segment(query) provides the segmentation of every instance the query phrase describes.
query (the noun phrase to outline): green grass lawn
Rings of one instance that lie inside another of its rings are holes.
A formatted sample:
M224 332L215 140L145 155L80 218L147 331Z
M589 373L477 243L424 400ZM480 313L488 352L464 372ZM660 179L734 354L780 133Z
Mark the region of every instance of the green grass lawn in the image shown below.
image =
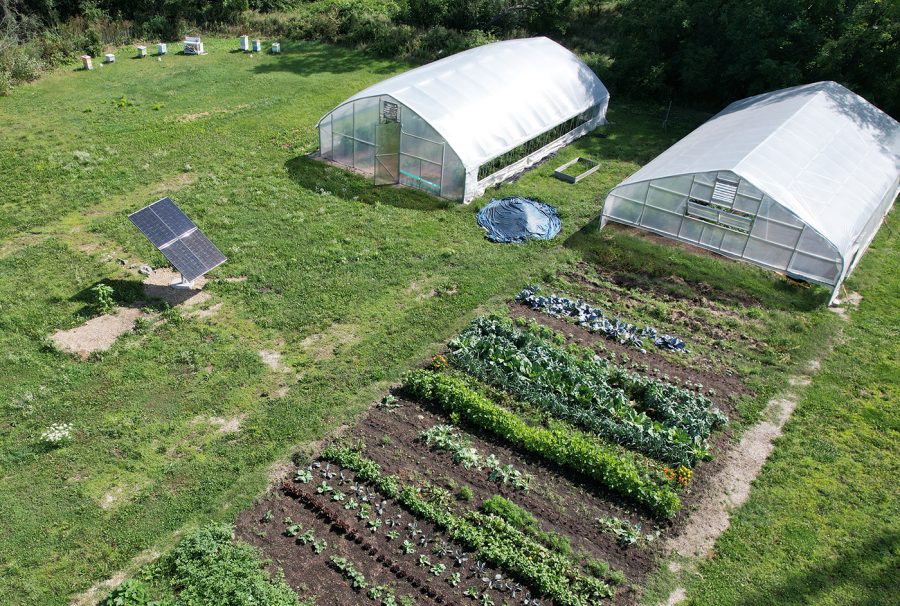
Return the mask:
M490 197L459 207L404 188L373 188L368 181L303 157L316 147L316 120L352 93L408 66L369 58L353 51L309 43L285 43L280 57L231 52L237 41L205 39L208 56L129 59L88 72L63 69L0 100L0 396L0 604L66 604L72 595L113 574L144 549L166 549L179 529L212 519L229 521L265 488L272 464L351 419L404 372L481 311L502 307L528 281L553 282L558 271L583 259L637 276L659 289L677 275L690 287L703 281L724 307L744 310L737 293L753 299L754 334L768 335L768 351L747 357L746 368L770 392L833 331L838 320L819 306L825 291L802 288L754 268L696 256L615 230L597 233L595 219L605 192L689 130L689 124L663 130L657 120L614 100L608 138L586 137L526 176L490 195L527 194L559 206L564 231L555 242L502 247L485 241L473 213ZM85 361L48 349L45 337L57 329L77 326L90 316L88 290L102 280L114 286L122 302L134 301L139 280L115 261L120 257L163 265L164 260L131 225L125 214L169 194L230 258L205 288L220 309L207 319L168 314L144 334L124 335L110 351ZM897 348L883 324L891 309L876 293L896 296L896 268L885 249L896 252L896 237L883 235L855 278L866 299L847 332L862 340L846 357L868 352L871 343ZM844 445L863 450L867 439L885 439L890 412L834 407L855 416L833 441L840 462ZM554 167L579 155L600 160L601 170L575 186L551 178ZM856 398L880 401L895 361L881 349L879 375L867 375ZM39 435L54 421L74 424L73 444L54 450L42 446ZM840 373L863 369L824 371L835 382L813 401L819 406L847 387ZM278 350L291 373L273 372L259 360L260 350ZM655 300L632 313L647 316L663 330L671 326ZM776 457L777 484L796 474L791 455ZM221 433L209 417L241 419L239 432ZM855 435L859 418L882 429ZM788 436L806 445L815 426ZM777 517L781 506L768 501L758 506ZM757 401L743 408L751 419L762 408ZM799 417L812 424L817 413L800 408ZM873 533L891 526L865 518ZM843 514L835 509L816 513L829 520ZM284 382L291 388L282 398L275 391ZM718 578L728 578L725 558Z
M900 300L897 221L895 215L881 232L848 287L864 294L859 310L853 310L838 344L806 389L773 454L756 481L749 501L740 509L716 545L716 557L700 565L699 574L686 578L690 604L751 606L768 604L795 605L806 604L870 606L896 604L900 591L900 508L898 497L900 425Z

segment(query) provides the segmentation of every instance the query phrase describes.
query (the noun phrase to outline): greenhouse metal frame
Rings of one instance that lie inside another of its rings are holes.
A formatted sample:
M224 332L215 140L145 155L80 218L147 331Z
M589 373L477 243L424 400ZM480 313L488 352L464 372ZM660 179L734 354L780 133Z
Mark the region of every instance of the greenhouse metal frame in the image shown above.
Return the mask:
M546 38L531 38L493 43L465 51L385 80L358 93L325 115L318 123L321 157L372 177L376 185L401 183L447 199L469 202L491 186L519 174L553 152L604 123L609 93L594 73L570 51Z
M781 272L793 278L832 287L830 303L834 301L844 280L859 262L897 196L900 185L900 126L895 120L843 86L833 82L820 82L767 93L735 102L610 191L602 208L601 227L610 221L634 226Z

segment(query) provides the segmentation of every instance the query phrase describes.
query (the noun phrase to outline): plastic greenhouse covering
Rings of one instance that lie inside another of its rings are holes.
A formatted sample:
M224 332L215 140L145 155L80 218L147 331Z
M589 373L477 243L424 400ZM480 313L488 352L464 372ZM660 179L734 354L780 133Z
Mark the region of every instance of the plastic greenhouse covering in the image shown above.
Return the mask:
M645 229L779 271L796 278L833 287L831 301L868 246L897 195L900 184L900 124L847 88L833 82L820 82L759 95L733 103L610 191L603 206L602 223L611 220Z
M497 42L458 53L375 84L353 96L322 118L318 124L321 156L375 177L375 183L403 183L449 199L469 201L490 186L526 169L564 145L604 123L609 94L595 74L574 54L551 40L542 37ZM479 169L490 167L490 174L479 177Z

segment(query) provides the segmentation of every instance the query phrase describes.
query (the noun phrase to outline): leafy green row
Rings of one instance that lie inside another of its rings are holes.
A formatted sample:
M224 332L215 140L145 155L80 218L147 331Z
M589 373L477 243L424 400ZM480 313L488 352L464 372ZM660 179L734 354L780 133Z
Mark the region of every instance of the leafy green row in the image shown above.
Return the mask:
M612 383L633 387L657 406L674 394L662 386L640 383L633 377L612 372L600 358L586 359L577 356L543 339L532 332L516 330L509 320L494 318L478 318L450 344L452 363L475 377L585 429L665 462L690 466L699 458L709 456L704 436L691 434L682 427L665 425L632 405L627 392Z
M561 606L587 606L613 593L609 585L597 579L584 575L568 558L552 552L498 517L474 511L462 516L455 515L446 508L423 499L413 486L400 486L396 477L382 474L378 465L350 448L342 448L331 445L323 451L322 458L336 463L355 472L358 478L371 482L383 496L396 499L418 518L427 520L447 533L449 537L471 550L481 559L505 570Z
M623 390L631 400L635 407L667 425L684 429L691 436L705 438L714 430L724 426L728 421L727 416L713 405L710 399L699 392L677 386L667 381L644 376L592 355L588 369L611 386ZM550 328L532 321L524 324L515 323L532 336L549 342L564 343L564 338ZM512 324L506 324L506 334L512 336Z
M597 481L602 487L644 507L660 518L672 518L680 507L680 500L670 485L658 483L647 471L640 468L635 461L610 447L606 447L580 432L531 427L516 415L491 401L472 389L461 379L445 374L438 374L425 371L415 371L407 376L404 388L411 396L437 404L452 415L458 415L462 421L493 433L514 446Z

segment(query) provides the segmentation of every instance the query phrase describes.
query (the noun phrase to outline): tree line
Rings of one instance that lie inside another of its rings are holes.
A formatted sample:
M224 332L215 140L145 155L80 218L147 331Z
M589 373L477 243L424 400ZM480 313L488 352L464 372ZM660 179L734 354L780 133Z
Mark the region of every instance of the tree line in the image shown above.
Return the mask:
M713 110L737 98L810 81L828 79L842 83L894 115L900 114L900 3L896 0L597 0L143 0L0 0L0 93L4 73L29 71L9 48L29 46L30 63L53 60L49 55L95 50L103 44L125 43L123 39L176 39L192 28L215 31L229 25L242 25L275 35L354 45L382 55L428 60L493 40L532 35L548 35L582 54L616 95L693 105Z

